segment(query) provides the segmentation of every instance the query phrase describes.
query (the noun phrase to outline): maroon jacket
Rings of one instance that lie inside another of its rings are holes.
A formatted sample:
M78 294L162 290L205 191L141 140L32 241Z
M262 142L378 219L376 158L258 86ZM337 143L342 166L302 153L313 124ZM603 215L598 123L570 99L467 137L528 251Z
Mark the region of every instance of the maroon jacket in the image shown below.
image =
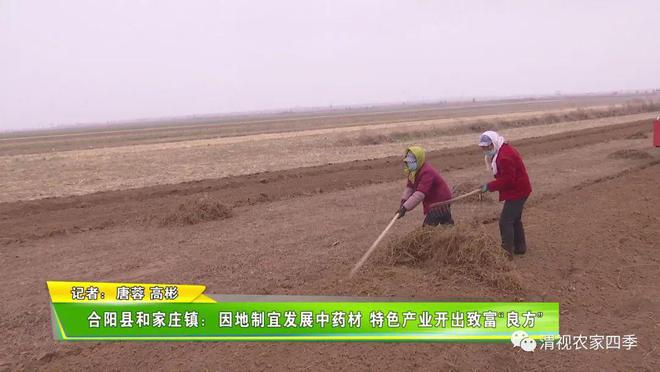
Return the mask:
M497 169L497 173L494 180L488 183L488 191L499 191L499 201L515 200L527 197L531 194L532 189L525 166L521 157L517 150L505 142L501 147L498 153L496 161Z
M424 162L422 166L416 174L414 183L408 180L407 187L412 189L413 192L418 191L422 192L425 196L423 200L423 213L427 215L430 206L435 203L451 199L453 194L445 181L435 169L428 163Z

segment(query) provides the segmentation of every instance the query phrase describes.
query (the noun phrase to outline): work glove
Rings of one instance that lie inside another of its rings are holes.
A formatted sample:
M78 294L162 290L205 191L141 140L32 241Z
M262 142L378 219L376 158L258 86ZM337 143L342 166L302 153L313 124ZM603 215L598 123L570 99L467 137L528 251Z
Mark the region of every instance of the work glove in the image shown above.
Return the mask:
M404 217L404 216L407 211L407 209L402 205L397 212L399 216L398 218L400 218Z
M489 191L488 186L488 184L485 184L481 186L481 192L484 193Z

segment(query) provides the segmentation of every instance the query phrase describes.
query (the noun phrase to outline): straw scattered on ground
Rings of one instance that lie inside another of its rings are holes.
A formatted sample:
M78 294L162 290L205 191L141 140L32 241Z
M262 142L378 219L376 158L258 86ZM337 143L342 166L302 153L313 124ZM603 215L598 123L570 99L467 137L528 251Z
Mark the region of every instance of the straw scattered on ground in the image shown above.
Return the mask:
M179 225L180 226L197 224L203 222L224 219L228 218L232 216L231 208L205 195L201 197L193 198L181 204L174 210L170 213L158 219L158 224L161 226Z
M637 159L635 160L651 159L652 156L646 152L640 150L630 149L622 149L624 150L619 150L612 153L608 155L608 158L613 159Z
M641 132L637 132L625 138L630 139L645 139L649 137L645 132L639 131Z
M455 225L447 227L421 227L404 236L392 241L387 248L384 260L387 265L406 265L430 269L442 277L453 277L457 279L463 278L483 283L498 289L507 290L517 290L521 288L519 275L515 272L505 253L496 241L482 229L468 226Z

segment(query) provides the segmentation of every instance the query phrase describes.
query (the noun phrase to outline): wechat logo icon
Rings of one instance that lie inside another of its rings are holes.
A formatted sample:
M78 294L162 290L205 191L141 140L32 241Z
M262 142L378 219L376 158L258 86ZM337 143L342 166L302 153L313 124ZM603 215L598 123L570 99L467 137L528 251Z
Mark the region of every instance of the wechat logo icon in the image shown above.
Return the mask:
M533 352L536 348L537 345L535 340L529 337L527 333L523 331L514 331L511 336L511 341L514 347L519 347L523 350L527 352Z

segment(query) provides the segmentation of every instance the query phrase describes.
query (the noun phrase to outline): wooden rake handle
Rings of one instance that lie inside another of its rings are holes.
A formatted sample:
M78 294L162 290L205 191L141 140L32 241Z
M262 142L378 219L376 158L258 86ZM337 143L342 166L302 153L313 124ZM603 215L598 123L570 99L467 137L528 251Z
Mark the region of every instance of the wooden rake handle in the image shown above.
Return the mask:
M371 246L357 263L351 271L349 277L353 277L358 270L359 270L381 241L399 217L399 215L397 212L384 230L381 233Z
M436 207L454 202L466 198L470 196L478 193L481 192L481 188L479 188L462 195L459 196L448 200L435 203L429 206L429 210Z

